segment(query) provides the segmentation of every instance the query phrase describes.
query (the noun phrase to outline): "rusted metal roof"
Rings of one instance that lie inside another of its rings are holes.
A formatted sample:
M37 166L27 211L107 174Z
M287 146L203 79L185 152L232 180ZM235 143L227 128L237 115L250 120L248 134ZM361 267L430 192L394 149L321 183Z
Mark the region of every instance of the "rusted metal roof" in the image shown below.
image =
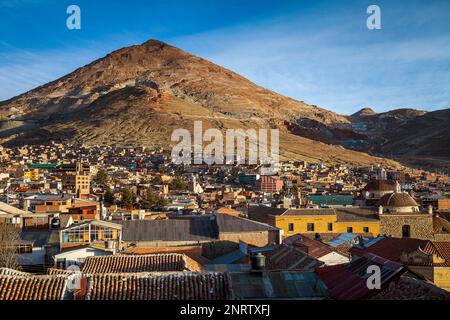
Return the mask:
M372 254L367 254L349 263L331 266L316 268L315 272L328 288L330 296L339 300L358 300L377 293L382 289L369 289L366 282L368 275L367 271L369 266L375 265L381 268L381 288L384 288L389 282L398 278L403 273L404 269L402 265Z

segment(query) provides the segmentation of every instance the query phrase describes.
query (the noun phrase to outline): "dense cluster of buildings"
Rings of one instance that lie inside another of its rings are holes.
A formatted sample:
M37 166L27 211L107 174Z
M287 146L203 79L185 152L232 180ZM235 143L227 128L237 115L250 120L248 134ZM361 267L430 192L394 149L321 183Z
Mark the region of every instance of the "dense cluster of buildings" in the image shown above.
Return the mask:
M448 175L404 168L360 167L291 161L280 162L277 175L267 175L264 167L259 165L173 165L167 151L105 146L64 145L53 143L46 146L27 146L0 150L0 225L13 227L19 236L8 243L2 239L0 246L14 247L14 263L5 263L0 254L0 299L79 299L83 300L124 299L371 299L450 299L450 183ZM367 267L376 265L381 269L381 289L372 289L367 286Z

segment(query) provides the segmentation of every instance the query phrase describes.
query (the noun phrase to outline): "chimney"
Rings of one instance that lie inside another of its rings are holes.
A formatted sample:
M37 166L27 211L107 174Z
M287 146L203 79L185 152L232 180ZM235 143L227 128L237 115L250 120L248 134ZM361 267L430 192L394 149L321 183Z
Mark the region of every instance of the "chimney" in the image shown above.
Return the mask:
M397 181L394 183L396 184L395 187L397 193L401 192L401 188L399 182Z
M252 271L256 271L259 272L264 271L265 267L265 263L266 257L260 252L259 252L255 255L254 255L251 257Z
M427 209L428 213L428 214L432 215L433 213L433 209L432 205L428 205Z
M28 199L24 199L23 202L22 208L24 211L28 211L28 210L30 206L30 200Z
M358 236L357 239L357 244L362 247L365 247L364 238L362 236Z
M381 215L383 214L383 206L380 205L378 208L378 214Z

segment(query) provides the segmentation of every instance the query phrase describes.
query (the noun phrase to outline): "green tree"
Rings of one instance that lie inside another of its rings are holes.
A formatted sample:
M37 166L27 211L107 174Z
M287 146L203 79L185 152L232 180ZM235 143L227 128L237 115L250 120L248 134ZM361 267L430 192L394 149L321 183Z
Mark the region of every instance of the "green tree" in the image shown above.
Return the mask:
M136 196L131 190L127 189L123 191L122 192L122 198L121 205L126 208L133 208L136 203Z
M172 190L187 190L188 188L188 184L179 176L175 176L172 180L169 185L169 189Z
M108 188L104 194L103 199L105 204L114 204L115 200L113 192Z
M107 185L109 181L109 177L108 173L105 169L101 168L103 169L99 169L93 180L97 185L101 186L105 186Z
M160 196L154 192L151 188L147 188L144 193L141 200L141 207L145 209L151 209L152 207L159 206L166 206L168 202L167 203L167 199L162 196Z
M151 181L151 183L155 185L159 185L163 184L163 182L161 176L157 175L153 177Z

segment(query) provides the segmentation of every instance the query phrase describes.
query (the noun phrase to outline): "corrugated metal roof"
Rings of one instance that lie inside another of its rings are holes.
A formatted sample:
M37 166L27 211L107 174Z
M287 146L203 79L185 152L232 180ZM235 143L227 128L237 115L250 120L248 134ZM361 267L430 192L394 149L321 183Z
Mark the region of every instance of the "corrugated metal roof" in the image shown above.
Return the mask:
M278 229L267 224L239 217L223 214L215 214L216 218L218 227L220 232L250 232L259 231L278 230Z
M122 239L125 241L205 241L218 239L218 230L215 221L210 219L168 219L166 220L145 220L123 221L118 221L122 226Z
M370 295L378 293L382 289L369 289L366 282L369 275L367 272L369 266L376 265L380 267L381 271L381 288L385 288L387 284L401 275L405 269L402 265L372 254L367 254L349 263L332 266L317 268L315 272L327 287L331 296L336 299L341 300L356 300L364 298Z
M345 234L341 234L337 237L331 241L327 242L327 244L333 247L336 247L350 242L354 240L358 235L351 233L343 233Z
M349 205L353 204L353 196L351 195L312 195L308 197L311 201L311 202L315 204L324 206L325 205Z
M246 272L241 273L237 272L230 273L230 276L235 297L238 299L310 299L312 298L319 299L327 297L327 290L325 285L317 276L314 272L283 271L281 272L268 272L261 274L257 274Z

